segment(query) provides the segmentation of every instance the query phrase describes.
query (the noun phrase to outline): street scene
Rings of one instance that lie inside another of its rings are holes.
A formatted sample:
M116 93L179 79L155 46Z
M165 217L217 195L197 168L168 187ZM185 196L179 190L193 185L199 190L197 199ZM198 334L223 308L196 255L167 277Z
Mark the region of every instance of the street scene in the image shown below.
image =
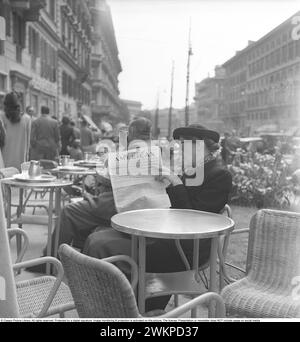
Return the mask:
M173 319L182 320L300 320L300 9L296 1L175 0L0 0L0 321L45 319L49 320L112 319L162 321ZM102 336L118 336L119 331L108 328ZM128 329L130 339L138 333ZM175 329L172 336L184 333ZM197 328L193 335L200 336Z

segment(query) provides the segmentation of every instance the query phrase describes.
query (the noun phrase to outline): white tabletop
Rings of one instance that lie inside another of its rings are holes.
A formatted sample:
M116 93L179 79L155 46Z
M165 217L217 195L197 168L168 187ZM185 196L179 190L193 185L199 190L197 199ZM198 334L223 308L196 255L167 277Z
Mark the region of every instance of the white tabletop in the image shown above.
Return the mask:
M2 179L1 182L6 185L13 186L11 187L26 188L62 188L68 186L73 185L73 183L74 182L57 179L53 181L49 182L36 182L38 183L32 182L24 182L16 180L12 178L8 178L6 179Z
M69 169L70 170L64 169L53 169L48 171L52 172L50 173L57 174L67 175L82 176L86 176L90 175L93 176L97 174L96 170L92 169L81 170L77 169L79 170L73 169L75 170Z
M144 210L130 211L113 216L111 220L113 228L121 232L126 233L131 235L165 239L195 239L212 238L224 234L234 228L234 221L226 216L205 212L193 210L181 209L148 209Z

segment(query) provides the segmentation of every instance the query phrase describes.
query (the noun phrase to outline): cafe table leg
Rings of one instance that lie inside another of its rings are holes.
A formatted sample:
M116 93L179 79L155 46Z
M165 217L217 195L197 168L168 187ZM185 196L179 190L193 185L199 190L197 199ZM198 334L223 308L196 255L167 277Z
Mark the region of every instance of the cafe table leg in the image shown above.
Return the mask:
M55 190L55 214L56 218L55 231L54 229L55 235L54 241L55 245L53 247L54 251L54 255L52 255L56 258L58 253L58 249L60 230L60 223L61 209L61 205L62 189L60 188Z
M212 239L211 249L210 260L210 282L209 291L212 292L218 292L217 287L217 253L218 247L219 237L216 237ZM216 302L212 301L209 307L209 318L213 318L215 313L215 303Z
M23 202L24 190L25 189L21 188L19 190L19 205L17 209L17 217L19 220L22 216L23 208ZM17 239L17 253L18 257L19 257L22 247L22 238L19 234L16 239ZM18 227L20 228L18 229L22 229L22 223L19 223Z
M5 185L5 191L7 195L7 226L9 230L11 227L11 220L12 222L11 215L11 204L12 206L11 200L12 202L11 187L9 185Z
M198 275L199 269L199 241L197 238L195 241L194 239L193 254L193 268L195 272L195 274L196 280L198 276L199 278L199 273ZM192 318L196 318L197 316L197 308L196 308L192 310L191 315Z
M138 306L141 314L145 314L145 305L146 279L145 281L146 273L146 238L144 237L139 237L138 251L139 257L138 268L139 272L138 293Z
M132 236L131 241L131 256L134 261L138 264L138 238L136 236ZM137 296L136 289L133 291L135 291L135 295Z
M53 218L53 205L54 193L54 189L51 189L49 195L49 208L48 213L49 217L48 222L48 228L47 247L47 256L51 256L52 242L52 236ZM46 266L46 274L50 275L50 270L51 266L52 265L48 264Z

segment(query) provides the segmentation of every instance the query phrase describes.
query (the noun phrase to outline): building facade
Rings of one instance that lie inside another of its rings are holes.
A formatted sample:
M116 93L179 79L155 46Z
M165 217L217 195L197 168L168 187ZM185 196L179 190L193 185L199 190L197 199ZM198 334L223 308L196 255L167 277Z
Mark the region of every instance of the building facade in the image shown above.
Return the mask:
M14 1L0 0L0 15L6 19L6 40L0 42L0 101L1 105L4 95L13 89L20 93L24 107L31 105L39 116L41 106L45 105L50 108L51 114L60 118L67 115L75 120L82 115L86 115L94 119L98 124L104 116L110 121L120 121L120 104L118 82L118 78L121 68L110 10L104 0L24 0Z
M58 70L57 68L59 103L58 107L60 115L70 116L75 119L81 115L86 115L91 116L90 104L92 93L92 89L90 77L91 64L92 38L93 31L91 14L88 0L65 0L53 1L49 0L54 7L53 12L57 16L53 18L56 23L59 42L58 51Z
M19 92L24 107L31 104L39 114L40 105L48 105L53 113L57 113L57 65L58 61L57 54L58 47L57 42L56 27L52 23L50 16L51 9L50 2L42 1L12 1L0 0L0 16L4 17L6 22L6 40L1 42L0 51L0 99L1 107L4 95L9 91L14 90Z
M119 55L110 8L104 0L90 0L90 5L92 16L92 21L94 29L93 38L92 61L92 70L91 74L92 82L92 116L94 121L98 124L102 121L107 121L113 123L124 121L122 114L122 104L119 96L120 94L118 77L122 70L121 64L119 59Z
M244 50L240 51L223 65L226 71L226 82L225 87L226 111L224 119L224 123L228 127L234 128L242 134L247 135L259 133L267 130L287 132L300 125L300 109L299 105L300 79L300 40L293 39L292 33L295 26L292 21L292 18L300 15L298 11L294 16L283 23L267 34L256 42L250 42Z
M200 82L195 84L195 101L197 120L200 123L211 129L222 130L224 124L222 118L224 117L225 107L225 97L224 90L225 76L225 72L224 68L220 67L215 67L215 76L206 78Z
M256 135L269 131L290 132L300 125L300 40L295 40L292 33L295 27L292 20L295 16L300 16L300 11L254 43L250 40L246 48L238 52L221 66L216 68L214 77L209 77L196 84L196 93L195 98L198 121L213 129L217 129L223 133L227 131L235 130L240 134L245 136Z

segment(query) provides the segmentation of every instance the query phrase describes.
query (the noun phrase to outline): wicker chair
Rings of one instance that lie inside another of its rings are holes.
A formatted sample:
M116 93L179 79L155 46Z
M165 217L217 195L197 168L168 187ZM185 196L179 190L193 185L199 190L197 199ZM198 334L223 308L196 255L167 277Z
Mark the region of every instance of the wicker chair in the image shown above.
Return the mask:
M133 288L137 282L137 266L132 259L127 256L118 256L101 260L92 258L79 253L67 245L62 245L59 250L61 261L64 267L65 272L74 300L79 317L84 318L142 318L138 310L133 290L129 282L123 273L115 266L111 264L120 261L130 263L133 271ZM158 317L163 318L175 318L193 309L200 304L209 304L210 300L217 302L217 317L224 317L225 308L221 298L217 293L207 293L166 314Z
M59 314L63 318L65 312L76 309L75 307L71 293L67 285L62 282L64 275L63 267L57 259L49 257L44 257L42 258L28 261L13 265L13 270L17 272L22 269L42 264L50 263L56 268L57 273L56 277L52 276L44 276L19 282L16 283L17 299L20 316L24 318L35 317L39 318L51 316Z
M18 274L21 269L49 262L56 268L57 273L56 277L48 276L36 277L36 278L19 282L16 282L16 290L20 316L24 318L31 317L45 317L58 314L62 317L66 311L73 310L75 307L71 293L67 285L65 285L62 281L64 274L62 266L60 262L53 258L42 258L30 261L22 262L24 256L29 245L29 240L27 235L22 229L9 229L8 232L9 240L19 235L23 238L22 250L18 256L13 268L15 274Z
M221 294L225 302L228 315L239 317L262 318L293 318L300 317L300 300L293 296L295 281L300 274L300 214L288 212L284 212L272 210L261 210L252 217L250 225L246 272L246 276L242 279L224 288Z

